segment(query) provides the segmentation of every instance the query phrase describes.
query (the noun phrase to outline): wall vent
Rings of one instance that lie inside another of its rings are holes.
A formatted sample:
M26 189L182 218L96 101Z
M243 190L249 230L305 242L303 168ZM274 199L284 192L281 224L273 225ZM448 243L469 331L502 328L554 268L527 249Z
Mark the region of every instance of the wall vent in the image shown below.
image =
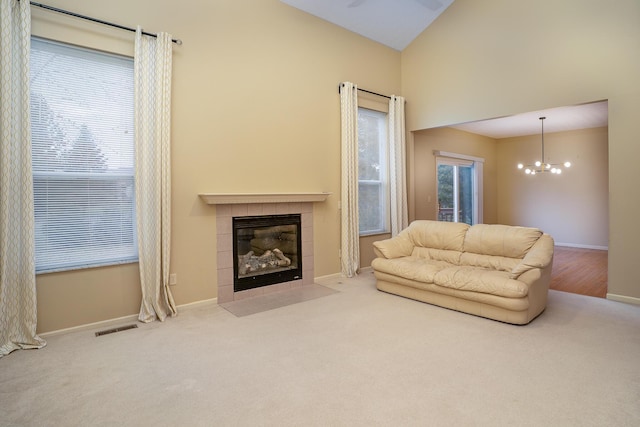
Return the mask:
M139 327L135 324L131 324L131 325L122 326L106 330L100 331L95 333L96 337L109 334L127 330L136 328Z

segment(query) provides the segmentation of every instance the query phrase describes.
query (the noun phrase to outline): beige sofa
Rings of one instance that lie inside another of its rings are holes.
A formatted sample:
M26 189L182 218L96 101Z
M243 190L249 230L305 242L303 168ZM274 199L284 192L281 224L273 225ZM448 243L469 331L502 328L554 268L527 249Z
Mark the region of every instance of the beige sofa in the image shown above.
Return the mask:
M480 224L471 226L459 223L420 220L414 222L395 237L374 243L374 250L377 256L371 263L377 282L377 288L382 291L456 310L512 324L527 324L545 309L554 253L554 241L550 236L535 228Z

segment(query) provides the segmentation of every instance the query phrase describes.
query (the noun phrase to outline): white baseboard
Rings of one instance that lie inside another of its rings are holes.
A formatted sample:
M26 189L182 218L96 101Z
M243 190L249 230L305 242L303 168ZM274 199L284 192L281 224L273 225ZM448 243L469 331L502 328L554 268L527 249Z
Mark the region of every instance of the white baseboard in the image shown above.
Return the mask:
M556 242L555 244L556 246L567 247L580 248L587 249L604 250L608 250L608 246L587 245L568 243L560 243Z
M335 273L328 275L315 277L313 281L335 280L340 279L346 277L339 273ZM371 271L372 271L372 267L369 266L360 268L358 275L359 274L367 273Z
M341 273L334 273L336 274L332 274L323 276L318 276L314 278L314 281L320 281L327 280L338 279L342 277Z
M71 327L37 334L44 338L64 334L75 332L97 329L104 329L125 323L138 322L138 314L134 314L121 317ZM178 313L183 310L188 310L207 305L213 305L217 304L217 298L213 298L211 299L203 300L185 304L179 305L176 308L178 309Z
M182 309L190 309L197 308L201 306L212 305L217 305L217 296L216 298L212 298L210 299L197 301L185 304L179 305L178 304L177 308Z
M632 297L608 293L606 295L607 300L608 299L614 301L626 303L637 305L640 305L640 298Z

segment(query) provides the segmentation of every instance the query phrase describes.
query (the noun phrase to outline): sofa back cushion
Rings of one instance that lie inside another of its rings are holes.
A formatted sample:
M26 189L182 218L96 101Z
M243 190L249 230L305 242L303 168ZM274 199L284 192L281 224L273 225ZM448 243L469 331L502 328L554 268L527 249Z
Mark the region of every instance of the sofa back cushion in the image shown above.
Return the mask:
M467 232L464 240L463 251L478 254L510 258L522 259L542 235L542 231L535 228L501 225L497 224L478 224L470 227Z
M437 221L425 220L417 220L412 222L409 228L410 237L416 247L428 248L451 251L462 251L465 239L465 235L470 226L463 223L458 223Z
M469 266L485 268L491 270L495 270L507 272L511 272L522 260L518 258L512 258L499 256L480 254L469 252L462 253L458 264L462 266Z
M458 251L449 250L437 249L415 246L411 255L414 257L419 258L438 261L443 261L455 265L459 265L462 252Z

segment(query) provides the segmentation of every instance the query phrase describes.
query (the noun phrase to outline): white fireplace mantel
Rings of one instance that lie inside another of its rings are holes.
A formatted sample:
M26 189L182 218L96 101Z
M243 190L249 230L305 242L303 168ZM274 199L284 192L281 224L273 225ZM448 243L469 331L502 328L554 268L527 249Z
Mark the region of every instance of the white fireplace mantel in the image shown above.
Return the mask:
M200 193L199 196L204 202L210 205L227 204L243 204L266 203L289 203L312 202L324 202L331 193L327 192L307 192L305 193Z

